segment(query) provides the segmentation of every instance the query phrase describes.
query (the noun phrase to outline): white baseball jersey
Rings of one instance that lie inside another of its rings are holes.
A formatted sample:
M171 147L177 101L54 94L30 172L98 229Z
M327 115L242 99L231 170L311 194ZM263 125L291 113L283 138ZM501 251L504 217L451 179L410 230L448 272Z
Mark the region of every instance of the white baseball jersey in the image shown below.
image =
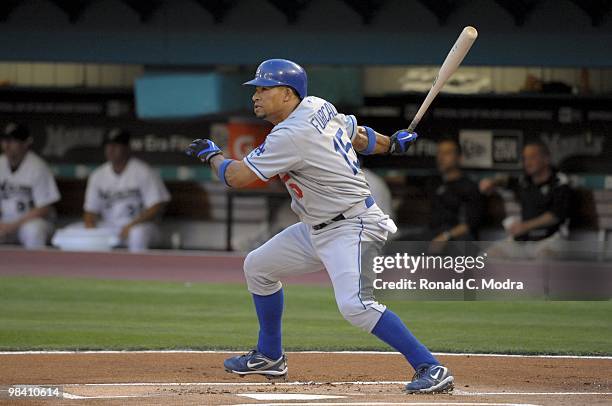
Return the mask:
M33 152L29 150L16 171L12 172L6 155L0 156L0 219L4 222L16 221L33 208L47 206L60 200L60 195L53 174L45 162Z
M130 158L123 172L118 174L112 169L112 165L108 162L96 169L90 176L87 184L84 207L85 211L99 214L104 222L110 225L120 227L124 226L137 216L145 209L161 202L170 201L170 196L158 173L145 163L137 158Z
M260 179L267 181L276 175L280 176L292 198L291 208L305 224L314 225L327 221L344 212L370 195L370 191L351 142L357 131L357 125L355 116L340 114L332 104L318 97L310 96L303 99L288 118L275 126L262 144L245 157L243 161Z

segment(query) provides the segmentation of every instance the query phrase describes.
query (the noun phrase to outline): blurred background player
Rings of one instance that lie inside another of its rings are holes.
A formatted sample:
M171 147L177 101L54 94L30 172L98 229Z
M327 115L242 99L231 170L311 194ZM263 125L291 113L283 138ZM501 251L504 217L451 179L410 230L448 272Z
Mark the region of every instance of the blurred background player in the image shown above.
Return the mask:
M411 234L405 234L400 237L401 240L410 240L444 242L452 240L475 241L479 238L478 231L484 217L484 200L476 183L467 178L461 168L462 152L460 144L456 138L446 137L437 142L436 161L439 177L431 181L427 187L427 193L430 204L430 217L428 227L425 231Z
M484 200L478 189L478 185L466 177L461 169L462 149L457 139L448 137L440 140L437 144L436 162L441 179L433 185L431 196L431 216L429 228L429 239L436 241L463 240L473 241L478 240L478 229L482 223L484 212Z
M490 255L499 257L514 256L525 258L530 257L553 256L561 253L564 239L568 236L568 220L571 204L571 191L568 179L566 175L555 170L551 164L550 153L546 145L539 141L532 141L525 145L522 152L524 174L519 178L506 177L494 178L486 178L480 181L480 189L483 193L490 194L498 187L503 187L513 190L521 206L521 218L508 218L503 222L510 241L519 242L515 244L499 244L489 251Z
M130 143L130 135L126 130L113 129L107 133L104 143L104 151L107 162L96 169L89 177L86 188L83 219L86 228L100 227L109 229L117 234L130 251L142 251L160 243L161 235L156 222L162 214L170 195L158 173L144 162L131 156Z
M0 243L19 243L30 250L44 247L52 234L54 227L51 221L55 214L53 204L60 200L60 195L53 174L45 162L40 157L30 150L33 140L27 127L16 123L9 123L3 131L1 144L3 153L0 158Z
M387 214L392 218L395 218L395 211L393 205L392 193L384 178L371 170L362 166L362 170L368 184L373 197L382 211Z

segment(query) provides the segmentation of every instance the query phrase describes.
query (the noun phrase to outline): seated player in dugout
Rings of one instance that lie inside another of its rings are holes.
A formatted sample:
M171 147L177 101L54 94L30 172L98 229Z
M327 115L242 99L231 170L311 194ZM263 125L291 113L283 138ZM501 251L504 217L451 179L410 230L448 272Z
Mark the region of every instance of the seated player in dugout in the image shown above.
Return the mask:
M61 199L53 174L45 162L37 154L30 150L33 140L27 127L16 123L10 123L5 127L2 137L1 144L3 153L0 157L0 243L20 244L29 249L37 249L45 247L54 230L55 211L53 205Z
M571 191L567 175L557 171L552 165L550 153L546 145L540 141L531 141L525 145L522 152L523 166L523 174L520 178L509 177L487 178L480 181L480 190L486 194L490 194L498 187L508 188L513 191L520 204L521 210L520 218L507 218L504 222L504 226L508 235L508 242L497 245L489 251L489 255L500 257L518 257L522 258L551 257L557 256L562 252L564 239L569 235L568 228L571 200Z
M88 179L85 196L83 221L86 228L105 228L119 236L122 242L131 251L140 251L154 247L160 243L161 234L157 223L170 199L170 195L158 173L143 161L131 156L130 135L126 130L112 129L106 134L104 142L104 151L107 162L93 171Z
M330 277L339 311L348 322L375 336L401 353L416 372L412 380L404 387L407 393L427 393L446 392L452 390L454 377L412 333L395 313L375 299L372 285L362 282L362 272L368 272L369 255L379 251L389 235L397 231L395 222L375 203L356 154L404 154L418 135L407 130L399 130L389 137L375 132L372 128L357 125L355 116L339 113L329 101L307 94L307 76L305 70L294 62L282 59L271 59L260 64L253 79L244 84L254 87L252 99L255 116L275 124L265 141L242 160L225 159L221 150L210 139L196 139L186 149L187 154L209 164L227 186L236 187L246 186L258 178L266 181L279 175L292 199L292 209L301 220L277 234L261 246L249 253L244 262L244 270L247 287L252 296L260 328L256 347L248 353L226 359L223 366L227 371L238 375L259 374L269 377L283 377L288 373L287 358L282 347L282 316L284 304L284 293L281 280L288 276L314 272L325 269Z
M484 201L476 183L467 178L461 168L462 151L459 143L456 138L444 137L437 144L436 164L441 177L430 186L431 206L431 216L429 224L429 240L440 242L455 240L472 241L478 240L478 231L484 217Z

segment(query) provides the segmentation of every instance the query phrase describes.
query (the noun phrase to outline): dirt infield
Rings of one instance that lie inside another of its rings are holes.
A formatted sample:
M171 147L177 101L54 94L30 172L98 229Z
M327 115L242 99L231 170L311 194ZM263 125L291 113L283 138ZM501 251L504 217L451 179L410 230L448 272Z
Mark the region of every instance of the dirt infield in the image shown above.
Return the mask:
M327 404L350 405L414 404L429 405L597 405L612 404L612 358L532 357L449 355L441 355L440 359L454 371L456 383L454 394L434 395L407 395L402 393L403 383L411 377L404 359L399 354L347 353L289 353L290 372L287 380L271 382L262 377L255 376L240 378L225 372L221 365L228 353L193 352L189 353L149 352L137 353L0 354L0 385L58 385L64 389L63 399L15 401L3 395L0 404L43 404L182 405L294 404L307 405Z

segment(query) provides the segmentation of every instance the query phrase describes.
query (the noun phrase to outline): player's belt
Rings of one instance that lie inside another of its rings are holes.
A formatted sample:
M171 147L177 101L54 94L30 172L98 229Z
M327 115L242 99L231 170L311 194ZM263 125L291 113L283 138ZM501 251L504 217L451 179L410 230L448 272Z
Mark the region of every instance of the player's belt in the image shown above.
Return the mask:
M362 203L364 204L366 209L374 205L375 201L372 196L368 196L363 202L357 204L345 212L338 215L330 220L313 226L313 230L319 230L324 228L330 224L334 222L340 221L358 214L359 213L352 213L356 210L363 209Z

